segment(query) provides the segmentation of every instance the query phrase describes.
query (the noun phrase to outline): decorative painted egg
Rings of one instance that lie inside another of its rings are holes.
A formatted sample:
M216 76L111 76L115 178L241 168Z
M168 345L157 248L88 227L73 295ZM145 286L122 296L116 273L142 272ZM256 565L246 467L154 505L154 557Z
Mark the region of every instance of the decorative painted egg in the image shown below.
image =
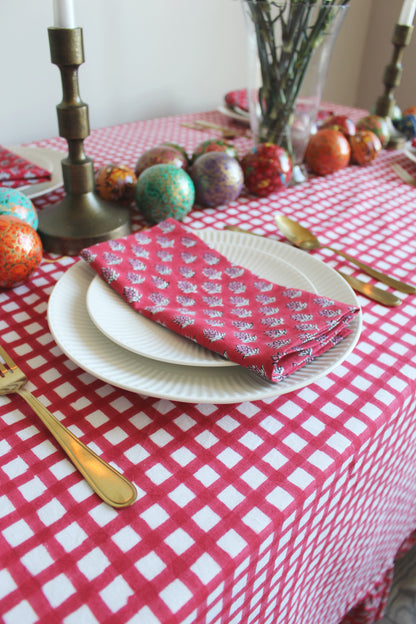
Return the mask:
M244 175L244 179L245 185L248 191L258 196L265 197L287 185L292 177L292 163L287 151L281 147L271 143L261 143L256 146L242 158L241 163Z
M196 196L196 203L203 206L213 207L227 204L237 198L241 191L244 181L244 177L242 169L238 161L234 158L223 152L209 152L198 157L190 169L189 173L194 183Z
M0 215L8 215L17 217L35 229L38 227L38 216L35 207L29 198L24 194L16 189L0 188Z
M363 166L370 164L378 155L382 148L381 142L377 136L370 130L358 130L354 137L350 137L351 157L351 162Z
M180 152L183 155L187 162L189 161L188 155L185 149L180 145L176 143L172 142L164 142L160 145L163 146L165 146L173 148Z
M134 198L134 188L137 181L137 178L133 170L124 165L110 163L99 168L95 175L96 191L103 200L126 203L130 203Z
M357 123L357 130L369 130L373 132L379 139L381 143L382 147L386 147L390 139L390 132L388 123L386 118L373 114L371 114L360 119Z
M43 250L41 241L39 236L35 229L17 217L6 215L0 215L0 288L12 288L26 281L41 263Z
M416 106L410 106L403 110L403 116L410 115L412 115L416 117Z
M332 115L322 123L320 127L321 129L328 128L332 129L337 130L343 134L348 138L354 135L356 131L356 125L351 119L344 115Z
M306 150L304 160L309 170L316 175L326 175L331 174L347 166L350 160L351 148L348 140L340 131L329 128L319 130L315 135L310 136Z
M221 139L207 139L199 144L194 150L191 159L192 164L202 155L211 152L221 152L225 153L233 158L237 159L238 155L236 147L232 143L225 141Z
M400 133L404 135L407 140L411 140L416 137L416 117L413 115L403 115L401 119L393 121L394 126Z
M179 168L186 169L188 165L188 159L178 150L170 146L159 145L145 151L138 159L135 168L135 173L138 178L145 169L158 164L168 164L173 165Z
M135 200L139 210L149 222L157 223L167 218L172 217L180 221L192 208L195 198L195 189L191 178L183 169L171 164L160 164L148 168L140 175L135 188Z

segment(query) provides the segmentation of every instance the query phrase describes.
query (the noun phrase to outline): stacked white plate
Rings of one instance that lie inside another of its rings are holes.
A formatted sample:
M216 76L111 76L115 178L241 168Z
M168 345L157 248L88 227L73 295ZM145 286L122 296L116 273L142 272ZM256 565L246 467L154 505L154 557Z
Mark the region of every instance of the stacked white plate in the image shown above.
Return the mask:
M277 384L265 381L242 367L227 360L139 315L99 277L83 260L69 268L57 283L50 297L48 308L48 323L54 339L66 355L83 369L99 379L126 390L144 395L191 403L234 403L269 398L303 387L326 375L343 361L356 345L361 329L361 314L356 317L351 326L351 334L325 354ZM345 281L332 269L316 258L286 244L260 237L224 230L204 230L195 232L210 246L224 254L232 261L247 268L264 278L282 285L306 289L355 306L359 305L354 293Z

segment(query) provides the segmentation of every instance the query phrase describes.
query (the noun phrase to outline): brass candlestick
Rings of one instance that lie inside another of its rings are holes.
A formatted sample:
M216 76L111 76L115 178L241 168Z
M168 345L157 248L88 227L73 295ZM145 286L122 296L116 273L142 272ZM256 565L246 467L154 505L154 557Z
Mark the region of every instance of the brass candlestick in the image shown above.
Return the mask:
M394 117L394 111L396 104L394 96L394 90L400 83L403 71L402 62L402 58L405 47L409 45L413 30L413 26L400 24L396 24L393 35L392 41L394 48L391 62L386 67L384 72L383 81L385 88L384 92L377 100L375 108L375 114L388 118L391 133L391 137L388 146L390 148L397 148L403 145L406 140L404 136L397 132L393 125L392 120Z
M88 107L80 98L78 80L78 68L84 61L82 28L60 28L48 27L51 61L60 68L63 94L63 99L57 107L59 134L68 141L68 156L62 160L63 183L66 195L61 202L39 210L39 233L45 250L58 254L77 255L83 248L98 242L116 238L129 234L131 230L129 209L101 199L95 192L95 186L93 160L85 155L83 141L90 133Z

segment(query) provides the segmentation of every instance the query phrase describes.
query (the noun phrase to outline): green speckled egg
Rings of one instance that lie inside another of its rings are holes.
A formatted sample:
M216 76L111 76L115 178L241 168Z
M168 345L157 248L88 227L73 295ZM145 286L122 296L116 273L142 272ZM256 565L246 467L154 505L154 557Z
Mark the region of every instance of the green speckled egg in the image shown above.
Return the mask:
M170 164L159 164L147 168L140 176L135 187L135 200L139 210L150 223L158 223L170 217L175 218L180 221L192 208L195 198L195 188L190 176L182 169Z
M390 139L390 132L388 123L386 118L374 114L370 114L360 119L356 124L357 130L369 130L373 132L379 139L382 145L382 147L386 147Z
M38 216L34 206L29 198L24 194L16 189L4 188L0 188L0 215L9 215L20 219L32 227L36 230L38 226Z

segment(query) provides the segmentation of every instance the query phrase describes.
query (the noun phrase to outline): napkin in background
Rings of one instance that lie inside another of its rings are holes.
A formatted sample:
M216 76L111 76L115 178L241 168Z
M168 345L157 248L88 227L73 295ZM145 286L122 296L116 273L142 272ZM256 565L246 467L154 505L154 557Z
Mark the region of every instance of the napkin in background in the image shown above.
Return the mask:
M278 382L330 348L350 332L348 325L359 310L355 307L325 298L314 293L274 284L231 262L174 219L170 218L151 228L119 239L99 243L83 250L80 255L109 285L139 313L247 368L269 381Z
M51 179L51 173L43 168L8 150L7 148L0 146L0 187L17 188L31 184L46 182Z

